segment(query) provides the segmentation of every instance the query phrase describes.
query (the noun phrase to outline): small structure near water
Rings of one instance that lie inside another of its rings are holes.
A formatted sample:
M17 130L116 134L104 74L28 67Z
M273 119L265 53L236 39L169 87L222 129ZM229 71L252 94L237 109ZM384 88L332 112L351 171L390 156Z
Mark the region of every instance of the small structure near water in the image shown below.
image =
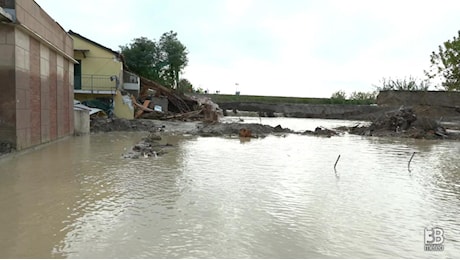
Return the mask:
M90 132L90 118L101 117L107 117L107 115L102 109L94 108L89 107L84 105L80 102L76 100L74 100L74 134L77 135L89 134Z

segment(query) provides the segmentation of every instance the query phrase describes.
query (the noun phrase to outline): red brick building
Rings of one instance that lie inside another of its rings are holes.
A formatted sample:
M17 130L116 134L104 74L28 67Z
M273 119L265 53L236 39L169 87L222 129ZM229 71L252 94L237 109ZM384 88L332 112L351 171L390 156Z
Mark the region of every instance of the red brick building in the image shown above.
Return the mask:
M44 143L72 134L74 130L73 111L73 69L75 61L73 57L73 40L60 25L49 16L38 4L31 0L0 0L0 143L9 143L18 150Z

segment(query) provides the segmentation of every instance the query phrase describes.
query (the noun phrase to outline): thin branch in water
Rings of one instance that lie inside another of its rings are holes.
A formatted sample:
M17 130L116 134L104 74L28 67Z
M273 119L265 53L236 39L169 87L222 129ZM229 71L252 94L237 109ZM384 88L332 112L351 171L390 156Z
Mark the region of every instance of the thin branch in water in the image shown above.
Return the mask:
M409 161L408 162L408 169L410 172L410 165L413 158L416 152L413 152L412 156L411 156Z
M336 166L341 156L340 154L339 154L336 161L334 165L334 171L336 168Z

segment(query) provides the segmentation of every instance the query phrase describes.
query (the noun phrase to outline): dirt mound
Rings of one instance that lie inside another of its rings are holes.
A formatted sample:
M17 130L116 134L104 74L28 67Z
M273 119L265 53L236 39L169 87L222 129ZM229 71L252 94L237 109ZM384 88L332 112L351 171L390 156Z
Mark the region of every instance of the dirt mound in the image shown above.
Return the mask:
M310 135L315 136L330 137L339 135L340 134L336 131L322 127L316 127L314 131L307 130L302 133L302 135Z
M93 118L90 123L91 132L101 132L124 131L149 131L153 129L159 125L155 121L146 119L139 119L133 120L114 118L115 119Z
M349 131L352 134L371 136L404 137L430 139L439 139L443 138L450 139L457 139L460 137L455 134L449 134L444 127L440 125L437 121L427 116L426 111L420 110L420 106L417 109L401 107L403 108L386 113L375 120L368 126L360 126L358 125L350 128Z
M280 126L273 127L268 125L257 124L253 123L252 124L230 123L217 123L215 124L210 124L200 127L197 134L201 136L217 136L230 135L234 135L238 136L241 129L245 129L250 131L252 136L257 137L261 137L265 136L269 134L278 133L293 133L293 131L287 128L284 128Z
M228 123L206 123L194 121L195 122L171 121L166 121L143 119L135 119L131 120L123 119L93 119L91 122L91 132L131 131L143 131L172 133L198 135L203 136L210 136L239 135L240 130L244 128L250 130L253 136L263 136L274 133L293 133L291 129L284 128L279 125L275 127L267 125L256 124Z
M419 105L411 107L413 108L414 113L418 115L419 117L423 117L437 119L444 119L448 120L453 119L458 119L460 116L460 107L448 107L424 105Z

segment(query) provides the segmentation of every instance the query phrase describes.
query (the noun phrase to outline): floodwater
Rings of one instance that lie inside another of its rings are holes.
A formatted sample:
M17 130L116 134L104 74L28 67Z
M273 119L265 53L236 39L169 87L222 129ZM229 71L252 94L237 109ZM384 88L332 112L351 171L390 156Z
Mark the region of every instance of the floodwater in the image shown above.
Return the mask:
M460 142L376 138L347 135L329 138L293 135L267 137L262 139L242 140L236 138L168 137L166 141L176 146L160 158L121 159L120 155L140 139L145 133L104 133L66 139L26 153L0 160L0 258L274 258L460 258ZM304 130L321 125L325 127L344 122L332 120L265 118L261 122ZM424 252L424 228L441 227L444 232L444 252ZM416 153L408 170L408 162L414 151ZM335 172L333 165L341 154Z

